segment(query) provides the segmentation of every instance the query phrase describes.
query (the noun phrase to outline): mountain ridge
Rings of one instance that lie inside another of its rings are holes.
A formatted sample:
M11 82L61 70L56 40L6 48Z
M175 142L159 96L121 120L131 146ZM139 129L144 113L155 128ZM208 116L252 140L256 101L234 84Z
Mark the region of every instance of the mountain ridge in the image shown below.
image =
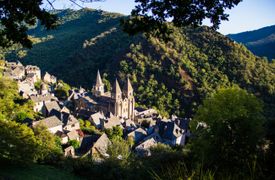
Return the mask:
M264 27L256 30L249 31L233 34L228 34L227 36L236 41L243 44L254 53L259 56L265 56L269 58L271 61L271 59L275 59L275 50L274 52L275 44L275 25L271 25L271 26Z
M155 37L146 38L144 35L130 36L123 32L119 26L120 14L85 9L77 11L68 10L62 13L63 18L58 29L50 31L45 31L38 26L30 31L30 35L41 40L30 50L16 48L6 54L6 59L11 60L17 59L20 51L26 51L21 58L22 64L34 64L74 86L80 86L91 89L95 80L97 70L101 70L104 83L108 89L116 76L125 83L126 77L130 76L134 86L138 106L154 107L164 115L173 114L191 116L203 99L218 88L231 86L236 84L259 96L268 104L272 104L275 92L274 73L274 63L268 63L265 59L255 56L241 44L236 43L223 35L204 26L196 29L186 28L180 29L170 25L173 30L170 42L165 42Z

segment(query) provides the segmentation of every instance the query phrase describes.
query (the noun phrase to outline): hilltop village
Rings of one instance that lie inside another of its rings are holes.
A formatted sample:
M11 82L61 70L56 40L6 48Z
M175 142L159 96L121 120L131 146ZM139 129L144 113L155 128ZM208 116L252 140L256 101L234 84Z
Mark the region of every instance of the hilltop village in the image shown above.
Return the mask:
M135 103L134 90L128 77L122 89L117 79L116 79L110 92L105 90L105 86L103 82L99 70L97 73L96 82L90 91L83 88L74 88L69 90L69 96L65 99L59 99L56 95L56 87L62 86L62 83L54 76L46 72L43 76L39 67L30 65L24 66L19 62L5 62L4 67L3 76L17 81L18 87L18 91L23 98L33 101L33 110L40 115L38 119L27 119L23 122L32 127L42 125L46 127L48 131L57 136L61 139L64 156L78 157L89 156L99 159L108 157L107 150L111 142L105 132L109 129L122 129L124 138L133 141L132 151L141 156L150 156L150 148L160 143L166 144L172 146L184 146L190 134L188 127L190 119L186 118L180 118L173 115L169 119L163 118L155 109L146 109L135 107ZM93 131L85 131L86 126L92 127ZM80 145L74 148L72 141Z

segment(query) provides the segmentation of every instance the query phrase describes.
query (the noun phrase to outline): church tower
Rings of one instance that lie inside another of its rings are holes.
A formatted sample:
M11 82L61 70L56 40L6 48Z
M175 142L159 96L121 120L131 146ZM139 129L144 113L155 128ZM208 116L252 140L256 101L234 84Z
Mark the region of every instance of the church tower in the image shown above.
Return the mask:
M122 92L118 82L117 79L116 80L112 88L111 95L111 97L114 101L114 110L113 114L116 116L121 117L122 113Z
M126 99L127 103L128 119L132 119L133 121L134 117L134 109L135 101L133 93L133 88L132 86L129 78L127 78L127 82L124 87L123 89L124 93L125 101Z
M99 70L98 70L97 74L96 83L93 89L93 92L95 96L100 96L104 94L104 85L101 78Z

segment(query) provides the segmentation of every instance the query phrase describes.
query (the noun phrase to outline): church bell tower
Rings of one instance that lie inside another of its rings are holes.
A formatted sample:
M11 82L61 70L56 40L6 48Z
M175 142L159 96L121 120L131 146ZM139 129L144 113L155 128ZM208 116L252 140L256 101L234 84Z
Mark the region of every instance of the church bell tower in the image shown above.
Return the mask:
M100 96L104 94L104 85L101 78L99 70L98 70L97 74L96 83L93 89L93 92L95 96Z

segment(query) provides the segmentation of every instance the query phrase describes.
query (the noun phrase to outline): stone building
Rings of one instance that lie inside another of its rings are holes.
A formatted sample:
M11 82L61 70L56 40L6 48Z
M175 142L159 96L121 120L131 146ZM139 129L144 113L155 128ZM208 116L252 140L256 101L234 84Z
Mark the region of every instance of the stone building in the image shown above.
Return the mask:
M49 83L55 84L57 81L56 77L52 75L50 75L47 71L43 77L43 80L44 82Z
M97 110L105 111L106 113L106 109L107 107L107 112L110 112L115 116L126 119L134 119L134 109L135 99L133 93L133 89L130 81L128 77L127 82L124 87L122 91L117 80L115 82L112 88L111 92L105 92L104 89L104 84L101 79L101 77L99 72L98 70L97 76L96 83L94 87L93 88L93 94L97 103L99 109ZM105 107L101 106L105 104Z
M34 78L32 79L35 79L35 82L41 79L41 71L39 67L31 65L27 65L25 69L26 73L26 75L31 77L34 76L36 77Z
M121 90L120 86L117 80L115 82L112 88L111 92L105 92L104 88L104 84L102 81L99 71L98 71L96 80L96 84L94 86L92 90L92 94L87 94L78 99L77 103L77 110L79 110L83 109L88 110L92 112L97 112L102 111L104 114L111 113L115 116L120 118L127 119L134 119L135 99L133 93L133 89L130 81L128 77L126 84L122 90Z

